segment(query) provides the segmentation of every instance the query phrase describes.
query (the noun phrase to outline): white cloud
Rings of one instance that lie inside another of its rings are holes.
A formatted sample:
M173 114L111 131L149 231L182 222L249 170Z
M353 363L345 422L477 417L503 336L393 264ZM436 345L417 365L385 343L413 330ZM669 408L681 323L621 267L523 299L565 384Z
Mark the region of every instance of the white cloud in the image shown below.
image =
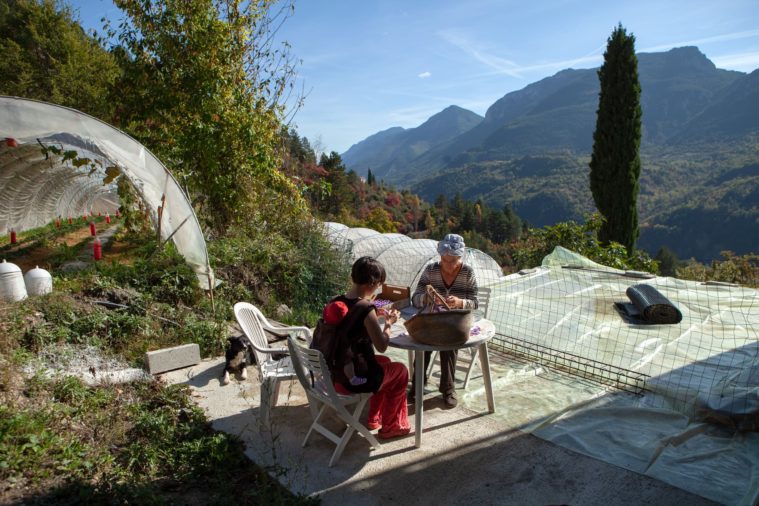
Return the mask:
M602 54L605 44L600 46L584 56L569 60L547 62L530 65L521 65L514 61L482 51L466 38L450 32L439 32L446 41L472 56L476 60L484 64L494 70L496 74L505 74L515 78L523 79L525 73L550 70L561 70L578 65L586 65L600 63L603 59Z
M423 79L431 77L432 74L428 71L426 71L421 73L416 76Z
M495 70L500 73L504 73L518 78L522 77L519 73L518 66L515 62L493 55L481 51L470 41L466 38L454 33L447 31L442 31L438 33L449 43L467 53L473 57L478 61Z
M759 30L749 30L751 31L734 32L720 35L665 44L654 46L638 50L644 52L652 52L668 50L675 47L690 46L700 46L711 43L759 37Z

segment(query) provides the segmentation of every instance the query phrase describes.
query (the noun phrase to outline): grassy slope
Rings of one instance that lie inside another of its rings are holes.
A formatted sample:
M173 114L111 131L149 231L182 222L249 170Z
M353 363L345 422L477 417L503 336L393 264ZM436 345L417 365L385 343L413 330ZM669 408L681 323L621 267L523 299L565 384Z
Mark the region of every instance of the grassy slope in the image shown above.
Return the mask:
M213 431L203 413L191 403L188 389L154 382L88 387L74 377L48 378L41 374L30 375L23 370L40 351L92 346L137 366L146 350L188 342L199 342L205 356L219 354L223 350L226 312L218 307L214 314L188 268L172 250L156 252L150 237L139 235L118 243L119 262L102 262L84 271L55 277L55 293L17 303L0 305L0 496L0 503L49 504L301 504L314 502L290 493L245 457L243 444L235 437ZM49 252L45 265L55 273L62 259L59 254L65 237L77 233L77 227L59 229L49 226L20 236L19 248L31 256L40 247ZM91 302L116 295L128 298L128 309L110 310ZM31 245L43 235L43 244Z

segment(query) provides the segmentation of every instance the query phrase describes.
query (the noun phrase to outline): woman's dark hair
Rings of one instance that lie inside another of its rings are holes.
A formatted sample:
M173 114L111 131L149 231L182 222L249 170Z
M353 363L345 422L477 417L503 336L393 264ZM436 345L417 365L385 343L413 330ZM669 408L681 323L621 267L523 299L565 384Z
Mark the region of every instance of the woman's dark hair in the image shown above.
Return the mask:
M352 281L357 284L362 285L369 284L384 283L386 278L386 272L384 266L374 258L369 256L365 256L356 260L352 266L351 275Z

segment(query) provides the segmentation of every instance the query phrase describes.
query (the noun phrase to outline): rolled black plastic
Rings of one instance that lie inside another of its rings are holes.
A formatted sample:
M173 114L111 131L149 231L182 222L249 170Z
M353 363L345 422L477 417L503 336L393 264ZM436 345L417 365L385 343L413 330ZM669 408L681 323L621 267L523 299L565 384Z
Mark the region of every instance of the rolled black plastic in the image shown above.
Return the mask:
M633 304L638 310L643 320L649 323L658 324L674 324L679 323L682 319L682 315L681 311L653 286L645 284L637 284L627 288L626 294Z

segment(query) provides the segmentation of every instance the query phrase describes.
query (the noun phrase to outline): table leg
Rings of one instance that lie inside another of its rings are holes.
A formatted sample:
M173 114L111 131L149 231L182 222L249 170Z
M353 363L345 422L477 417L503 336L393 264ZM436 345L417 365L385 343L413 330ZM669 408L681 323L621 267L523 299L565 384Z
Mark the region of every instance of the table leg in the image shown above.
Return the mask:
M424 351L415 351L415 409L415 447L420 449L422 441L423 419L424 385Z
M485 341L479 348L480 361L483 377L489 413L495 413L495 406L491 378L491 374L489 361L489 357L487 349L487 344Z

